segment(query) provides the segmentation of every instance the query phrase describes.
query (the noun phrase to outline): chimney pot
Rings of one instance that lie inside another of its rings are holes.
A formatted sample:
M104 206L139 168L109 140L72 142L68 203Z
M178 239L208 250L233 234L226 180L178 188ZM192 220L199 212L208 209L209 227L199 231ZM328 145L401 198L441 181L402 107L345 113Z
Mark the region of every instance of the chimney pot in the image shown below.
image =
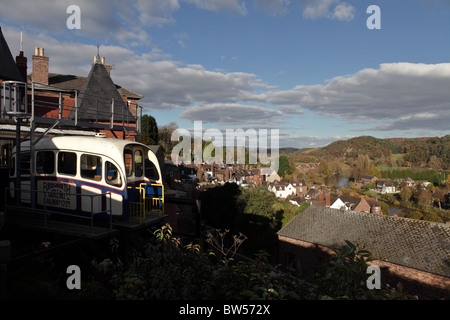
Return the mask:
M44 49L42 48L35 47L35 55L32 56L32 81L34 82L43 84L48 85L49 58L44 56Z

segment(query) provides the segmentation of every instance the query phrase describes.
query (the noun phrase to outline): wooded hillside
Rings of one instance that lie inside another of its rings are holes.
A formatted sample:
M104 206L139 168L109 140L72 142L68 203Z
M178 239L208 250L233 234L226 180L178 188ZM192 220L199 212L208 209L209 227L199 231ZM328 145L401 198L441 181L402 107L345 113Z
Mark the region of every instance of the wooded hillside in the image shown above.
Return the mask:
M339 158L345 161L351 162L360 155L368 155L370 159L378 165L414 167L428 167L436 169L450 169L450 134L443 137L417 138L398 138L380 139L369 136L363 136L345 140L336 141L324 147L312 150L305 151L301 154L320 159L334 159Z

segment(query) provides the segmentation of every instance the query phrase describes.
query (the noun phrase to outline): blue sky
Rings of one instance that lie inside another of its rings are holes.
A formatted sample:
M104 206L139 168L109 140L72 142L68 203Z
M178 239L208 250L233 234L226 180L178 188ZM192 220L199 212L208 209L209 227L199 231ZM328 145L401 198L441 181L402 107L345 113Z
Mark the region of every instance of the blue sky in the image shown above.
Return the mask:
M204 128L280 129L280 146L305 147L319 147L336 140L365 135L382 138L397 137L442 136L450 133L450 1L416 0L353 1L325 0L180 0L75 1L25 0L10 1L0 0L0 25L14 55L19 51L20 31L24 36L24 50L30 61L35 47L43 47L50 58L50 72L87 76L99 42L101 55L106 57L106 63L113 65L112 78L118 84L145 95L141 102L145 112L154 116L159 126L175 121L180 128L193 129L193 121L202 121ZM378 5L381 11L381 30L369 30L365 23L371 15L365 12L370 5ZM65 10L71 3L80 7L81 29L69 30L65 25L70 15Z

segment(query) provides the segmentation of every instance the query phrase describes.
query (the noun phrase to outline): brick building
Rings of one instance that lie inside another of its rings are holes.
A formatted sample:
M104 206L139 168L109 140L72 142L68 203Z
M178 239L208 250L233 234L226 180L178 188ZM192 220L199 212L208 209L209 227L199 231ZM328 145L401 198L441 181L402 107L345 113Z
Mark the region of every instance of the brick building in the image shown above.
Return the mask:
M32 70L27 76L27 59L22 51L14 60L0 28L0 74L1 98L7 98L2 100L2 109L0 115L0 125L15 125L14 116L19 113L26 119L32 118L36 126L33 131L37 132L36 127L50 128L47 133L52 134L53 129L70 130L80 130L94 132L103 132L108 136L131 140L135 140L140 130L140 121L141 109L137 103L143 96L128 89L114 84L110 76L111 67L105 64L105 58L95 57L90 72L86 77L64 74L49 73L50 58L45 55L43 48L36 48L32 58ZM0 127L0 137L4 136L1 131L10 131L8 127Z
M345 211L321 207L310 207L302 214L296 216L278 232L279 242L279 258L281 264L301 272L303 277L314 282L315 273L319 267L326 263L333 252L331 248L341 248L347 240L355 244L364 245L366 250L370 251L376 260L372 263L380 267L382 282L390 283L394 288L397 283L401 282L406 292L417 294L421 299L450 299L450 226L446 224L380 215L369 215L361 212Z

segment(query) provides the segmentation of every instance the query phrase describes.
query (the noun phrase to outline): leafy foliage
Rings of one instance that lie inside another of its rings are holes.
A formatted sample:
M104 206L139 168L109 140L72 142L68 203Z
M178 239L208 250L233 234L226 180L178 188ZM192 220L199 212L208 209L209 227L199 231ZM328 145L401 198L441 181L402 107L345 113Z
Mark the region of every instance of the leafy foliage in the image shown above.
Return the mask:
M286 177L287 175L291 175L293 173L293 169L290 164L288 157L284 155L280 155L279 158L279 167L278 172L277 172L279 176L287 178Z
M313 297L314 293L307 284L280 271L269 264L264 253L260 253L254 261L237 261L222 255L218 256L212 252L201 253L198 245L191 244L183 246L178 238L174 237L170 226L166 225L155 232L156 244L150 244L141 252L136 252L132 261L126 269L121 264L117 265L110 260L92 264L96 269L96 278L91 280L90 290L99 293L98 287L107 287L114 295L97 296L101 298L129 300L144 299L160 300L183 299L197 300L206 299L295 299Z
M155 118L149 115L143 115L141 120L142 122L142 136L138 137L138 141L148 145L152 145L157 143L159 138L158 133L158 127Z
M331 258L328 266L325 271L319 274L318 287L319 292L337 299L413 299L413 297L403 294L401 290L401 285L397 286L400 290L393 290L387 287L379 289L368 289L366 284L368 263L374 260L372 254L368 251L346 240L346 244L339 250L334 250L335 254Z

